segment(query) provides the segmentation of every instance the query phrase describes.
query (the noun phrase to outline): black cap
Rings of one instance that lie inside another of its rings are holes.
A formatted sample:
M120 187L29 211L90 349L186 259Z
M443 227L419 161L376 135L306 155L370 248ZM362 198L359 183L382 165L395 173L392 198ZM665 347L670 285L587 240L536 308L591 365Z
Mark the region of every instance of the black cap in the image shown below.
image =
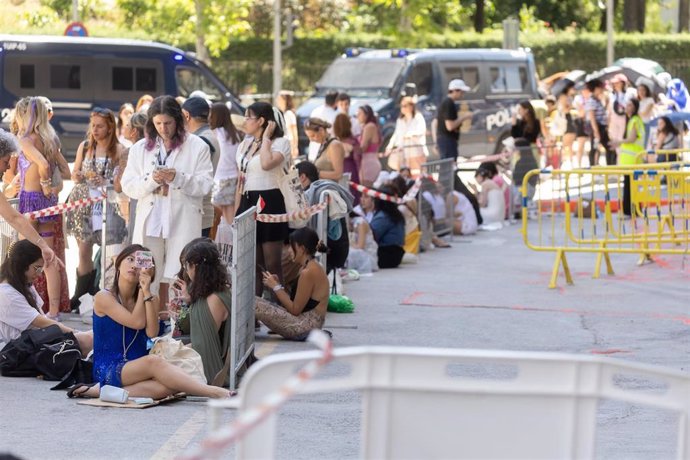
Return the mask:
M208 102L204 99L200 97L191 97L186 100L182 105L182 109L187 111L191 117L196 118L208 118L210 110Z

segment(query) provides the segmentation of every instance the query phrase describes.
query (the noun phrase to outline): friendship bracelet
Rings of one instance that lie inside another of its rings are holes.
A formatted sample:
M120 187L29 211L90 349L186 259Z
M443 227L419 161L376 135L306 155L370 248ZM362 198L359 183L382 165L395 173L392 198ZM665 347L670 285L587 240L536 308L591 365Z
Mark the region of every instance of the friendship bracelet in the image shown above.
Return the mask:
M271 289L275 292L279 291L280 290L284 289L284 288L282 284L279 284L275 286Z
M144 303L151 301L155 298L155 295L152 295L144 299Z

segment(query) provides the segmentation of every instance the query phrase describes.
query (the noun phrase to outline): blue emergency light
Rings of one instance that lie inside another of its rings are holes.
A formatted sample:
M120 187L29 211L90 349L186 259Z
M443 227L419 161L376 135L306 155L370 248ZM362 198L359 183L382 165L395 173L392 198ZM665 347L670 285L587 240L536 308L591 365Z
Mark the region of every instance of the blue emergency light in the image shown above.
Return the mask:
M392 49L391 52L391 57L398 58L402 58L407 56L411 53L406 49Z
M350 58L359 56L361 52L360 48L346 48L344 55L344 57Z

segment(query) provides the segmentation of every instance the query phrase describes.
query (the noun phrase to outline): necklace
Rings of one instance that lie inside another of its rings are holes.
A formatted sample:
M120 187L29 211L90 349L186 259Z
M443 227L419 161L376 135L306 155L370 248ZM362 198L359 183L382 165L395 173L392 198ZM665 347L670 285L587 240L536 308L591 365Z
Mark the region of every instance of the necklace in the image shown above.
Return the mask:
M137 336L138 336L139 330L136 331L134 336L128 345L126 345L125 332L125 328L126 329L124 325L122 325L122 339L123 355L123 359L126 363L128 361L127 354L129 350L136 340ZM118 300L123 307L124 305L118 293Z

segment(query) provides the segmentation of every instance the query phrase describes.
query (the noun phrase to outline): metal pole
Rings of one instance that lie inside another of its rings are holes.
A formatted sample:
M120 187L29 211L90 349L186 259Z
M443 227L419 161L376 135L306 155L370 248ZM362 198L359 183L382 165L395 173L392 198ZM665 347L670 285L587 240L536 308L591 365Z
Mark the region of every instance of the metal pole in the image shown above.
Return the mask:
M614 60L614 7L613 0L607 0L606 4L607 14L606 18L607 40L607 66L611 66Z
M72 19L74 22L79 21L79 15L78 6L79 0L72 0Z
M273 43L273 101L277 99L278 95L282 88L282 60L281 37L281 7L280 0L274 0L274 28L273 32L274 36Z

